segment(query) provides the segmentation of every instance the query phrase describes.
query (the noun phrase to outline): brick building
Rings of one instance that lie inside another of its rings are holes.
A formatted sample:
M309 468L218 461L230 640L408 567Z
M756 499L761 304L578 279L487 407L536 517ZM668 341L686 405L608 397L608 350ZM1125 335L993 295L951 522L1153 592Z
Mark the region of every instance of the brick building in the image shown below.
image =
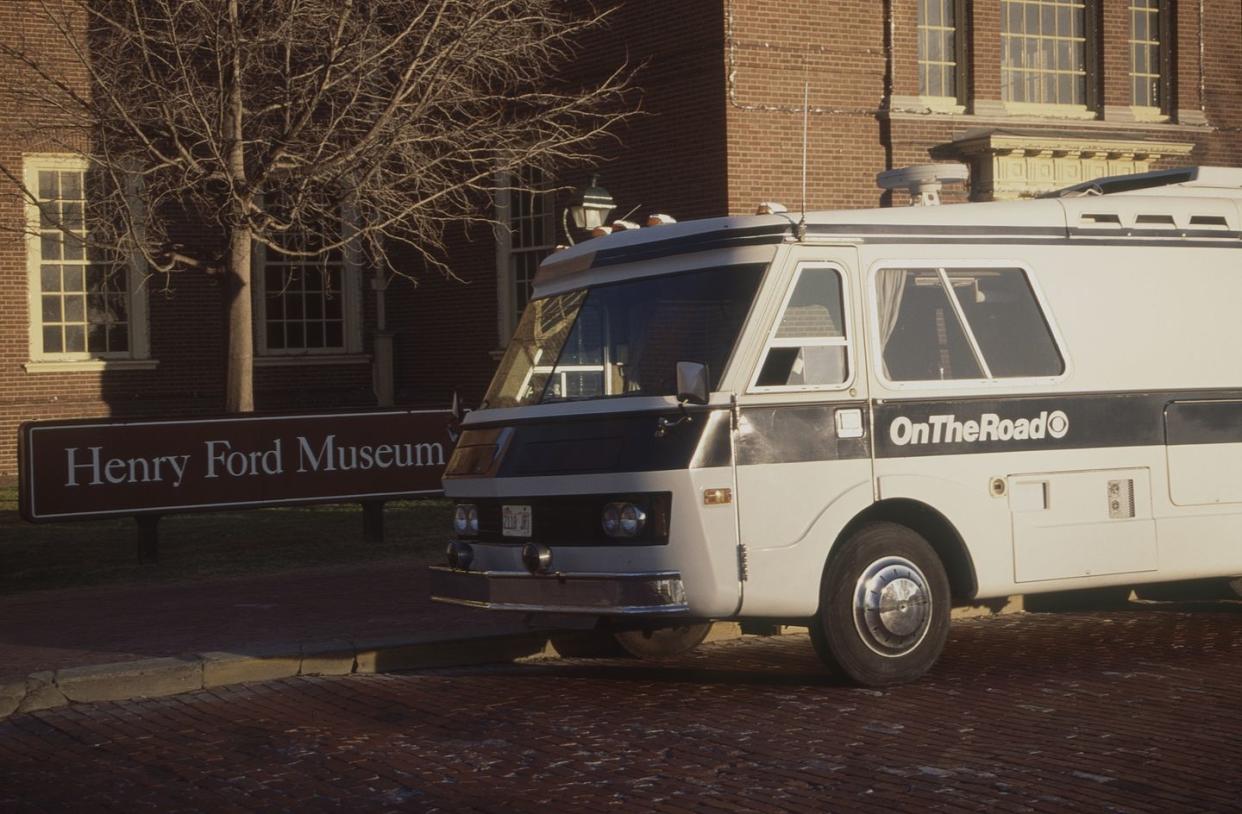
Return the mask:
M903 193L885 193L874 184L880 170L932 161L962 161L972 169L970 187L945 199L1018 198L1103 175L1189 164L1242 164L1242 7L1226 0L694 0L675 4L623 0L608 29L582 48L578 72L602 73L625 61L639 66L643 113L604 145L600 166L565 172L554 185L580 186L594 169L618 204L613 217L661 212L683 219L753 211L759 201L780 201L794 209L801 201L803 108L808 108L808 208L845 208L905 203ZM224 322L221 286L200 274L175 275L168 285L103 292L63 237L28 238L0 233L0 314L0 475L14 472L16 427L21 420L74 416L156 416L215 413L224 405ZM479 229L458 236L448 262L465 284L426 273L417 287L399 279L383 295L393 345L396 404L444 406L456 388L469 404L481 397L498 352L511 330L539 259L564 238L561 216L565 196L497 195L496 217L512 229ZM280 337L258 324L255 399L261 411L376 405L372 368L378 299L368 269L341 265L339 298L303 286L295 314L285 302ZM15 126L18 111L0 110L0 162L19 167L47 201L72 209L81 188L79 167ZM52 31L38 31L18 3L0 5L0 29L55 48ZM23 201L11 187L0 195L0 223L23 219ZM292 296L261 291L256 302Z

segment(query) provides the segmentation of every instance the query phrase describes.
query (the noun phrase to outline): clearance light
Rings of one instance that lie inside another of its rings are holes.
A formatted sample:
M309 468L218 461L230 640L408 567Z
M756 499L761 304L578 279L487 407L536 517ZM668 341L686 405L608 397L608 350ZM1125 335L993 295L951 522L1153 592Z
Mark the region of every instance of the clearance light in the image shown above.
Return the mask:
M704 505L725 505L732 503L732 492L730 488L710 488L704 490Z
M787 207L777 202L761 202L758 206L755 214L760 215L767 215L787 213L788 211Z

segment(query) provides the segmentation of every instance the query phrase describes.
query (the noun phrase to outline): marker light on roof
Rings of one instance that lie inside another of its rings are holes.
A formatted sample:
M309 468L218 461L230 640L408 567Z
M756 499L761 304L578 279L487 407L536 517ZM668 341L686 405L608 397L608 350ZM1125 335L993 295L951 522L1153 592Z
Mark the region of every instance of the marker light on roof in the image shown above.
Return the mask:
M649 227L661 225L672 224L677 222L673 217L665 214L657 213L649 216L646 225Z
M776 202L762 202L757 206L756 214L761 215L780 214L788 212L787 207L780 203Z

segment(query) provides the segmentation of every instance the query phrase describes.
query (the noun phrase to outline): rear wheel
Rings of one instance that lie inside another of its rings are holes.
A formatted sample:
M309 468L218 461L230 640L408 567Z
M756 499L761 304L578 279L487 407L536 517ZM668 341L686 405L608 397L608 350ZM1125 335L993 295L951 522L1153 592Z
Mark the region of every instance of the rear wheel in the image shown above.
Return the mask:
M948 578L938 556L924 538L905 526L880 521L860 527L829 559L821 581L820 608L811 626L813 644L822 661L840 675L859 685L882 686L909 682L923 675L936 661L944 647L949 632L950 598Z

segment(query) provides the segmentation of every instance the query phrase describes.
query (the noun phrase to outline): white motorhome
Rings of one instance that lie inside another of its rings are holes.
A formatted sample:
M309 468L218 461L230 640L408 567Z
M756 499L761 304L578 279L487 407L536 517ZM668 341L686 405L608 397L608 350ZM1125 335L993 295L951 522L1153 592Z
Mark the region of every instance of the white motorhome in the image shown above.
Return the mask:
M819 656L854 682L879 685L914 679L930 667L945 645L951 608L1005 596L1242 575L1242 170L1204 167L1106 179L1037 200L715 219L619 232L555 253L540 267L534 294L481 407L467 416L443 484L458 504L448 566L432 570L435 599L486 608L600 617L650 628L725 619L809 624Z

